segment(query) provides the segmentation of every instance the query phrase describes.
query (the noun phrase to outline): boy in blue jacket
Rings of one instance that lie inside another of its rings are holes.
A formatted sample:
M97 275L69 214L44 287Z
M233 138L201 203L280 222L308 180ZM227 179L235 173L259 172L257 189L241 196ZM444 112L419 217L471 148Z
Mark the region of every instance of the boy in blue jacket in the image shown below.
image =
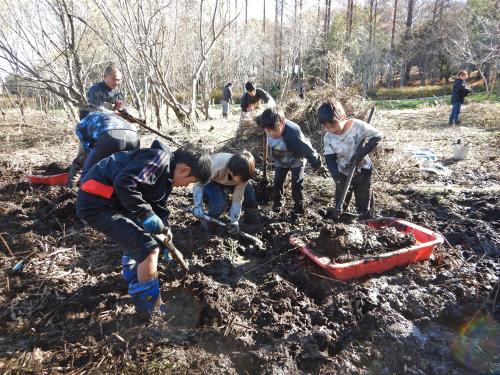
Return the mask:
M304 213L303 183L306 160L319 175L326 177L328 174L326 167L322 164L320 157L316 150L312 146L310 140L304 136L299 126L291 121L287 120L279 109L273 108L267 108L261 115L257 117L257 123L265 132L267 136L267 141L271 157L275 165L274 187L273 194L273 212L280 212L282 208L283 186L287 175L291 170L292 180L292 199L294 203L293 212L293 216L296 217Z
M68 186L73 187L75 184L77 170L82 168L82 179L89 169L99 161L115 152L132 150L140 148L140 138L135 126L112 112L102 112L98 111L90 113L77 124L75 132L80 142L80 149L70 168L68 180Z
M205 183L211 176L211 160L209 155L188 144L179 148L173 152L156 140L150 148L118 152L98 162L81 180L76 207L78 216L88 225L128 250L129 256L122 259L123 275L129 287L129 291L138 313L151 315L156 306L160 304L160 310L164 310L159 297L160 285L157 276L157 262L160 249L158 243L150 234L164 233L170 240L172 235L168 223L168 210L164 207L173 187L181 187L198 182Z
M459 125L460 123L459 118L461 106L464 102L464 98L468 95L472 93L472 90L466 86L467 72L464 70L460 70L458 74L453 86L451 98L452 109L449 117L449 121L448 125L452 125L454 124Z

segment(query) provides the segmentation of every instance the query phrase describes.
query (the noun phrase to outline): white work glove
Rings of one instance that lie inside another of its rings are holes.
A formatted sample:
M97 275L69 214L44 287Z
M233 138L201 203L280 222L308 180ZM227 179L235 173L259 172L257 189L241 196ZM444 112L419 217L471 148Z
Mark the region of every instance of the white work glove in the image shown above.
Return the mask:
M166 237L166 242L171 242L173 239L173 235L170 227L169 226L165 226L162 231L161 233Z
M197 218L202 220L205 214L203 210L203 186L199 183L194 186L193 191L193 196L194 206L192 210L193 215Z
M231 222L231 223L227 225L227 232L232 235L235 235L239 233L239 225L238 221L234 222Z
M231 224L232 223L237 223L241 214L242 205L239 203L237 203L233 202L231 208L229 215Z

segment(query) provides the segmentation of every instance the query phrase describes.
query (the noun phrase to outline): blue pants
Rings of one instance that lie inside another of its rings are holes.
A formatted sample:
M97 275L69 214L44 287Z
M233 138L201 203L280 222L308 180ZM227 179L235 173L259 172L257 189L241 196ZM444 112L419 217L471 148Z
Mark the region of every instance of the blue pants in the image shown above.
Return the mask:
M88 225L122 247L139 265L155 248L159 247L158 243L147 233L143 229L135 217L125 210L116 205L111 204L109 200L80 190L78 196L76 206L77 216L81 219Z
M455 123L456 125L459 121L459 118L461 107L462 104L458 102L456 103L452 103L452 109L449 118L449 123L451 124Z
M211 181L203 186L204 197L208 198L208 216L216 219L220 217L226 208L227 202L227 197L228 193L234 190L234 186L226 186L213 181ZM245 208L257 208L257 202L255 192L252 183L249 181L245 188L243 206Z

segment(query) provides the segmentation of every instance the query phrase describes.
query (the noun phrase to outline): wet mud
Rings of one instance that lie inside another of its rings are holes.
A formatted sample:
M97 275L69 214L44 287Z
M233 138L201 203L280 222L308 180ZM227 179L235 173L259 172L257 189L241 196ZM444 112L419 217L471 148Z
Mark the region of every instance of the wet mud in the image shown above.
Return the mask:
M287 242L291 233L314 241L339 263L355 257L408 246L412 239L394 232L359 229L360 225L336 224L318 214L326 205L308 185L307 205L308 213L293 223L286 214L278 217L269 215L270 206L262 201L263 217L259 225L250 229L266 244L263 251L228 235L207 236L202 232L198 221L182 209L191 199L185 191L173 193L170 201L174 242L191 266L189 274L162 261L159 268L163 299L169 307L169 315L144 322L136 316L120 274L121 249L81 223L74 214L75 191L63 186L38 186L27 183L21 172L4 169L0 175L0 231L16 257L2 257L0 350L1 370L21 373L38 373L84 371L99 373L143 373L314 374L372 374L395 373L433 374L494 374L499 372L498 305L499 243L498 194L472 192L443 196L402 189L388 190L392 203L379 205L381 215L400 217L440 231L450 242L436 249L430 261L399 267L380 275L371 275L346 283L333 279L303 257ZM354 246L349 229L352 225L361 232L359 243ZM21 272L12 272L12 267L21 260L25 263Z

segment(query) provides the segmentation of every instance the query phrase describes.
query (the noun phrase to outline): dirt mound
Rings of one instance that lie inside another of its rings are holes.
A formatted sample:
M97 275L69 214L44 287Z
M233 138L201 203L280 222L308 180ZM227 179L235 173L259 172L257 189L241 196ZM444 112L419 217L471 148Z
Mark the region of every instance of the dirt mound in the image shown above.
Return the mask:
M322 102L327 99L335 99L340 101L346 111L347 116L362 119L366 119L371 104L365 99L360 96L353 90L337 90L329 86L319 87L314 90L310 91L305 99L294 96L285 101L281 106L287 119L297 123L301 128L304 134L312 139L314 144L320 144L323 133L322 127L317 120L317 109ZM240 127L235 137L231 139L220 148L218 152L233 152L245 149L251 152L260 166L262 162L262 131L257 125L255 121L255 116L248 115L244 118Z
M340 101L345 110L347 116L362 119L366 117L371 104L353 89L347 89L338 90L329 86L325 86L314 89L308 92L306 98L302 100L299 96L294 96L287 101L283 106L286 118L297 123L302 127L304 131L308 130L308 132L321 129L321 125L317 119L317 110L323 101L330 99L334 99Z
M342 263L377 255L411 246L415 244L415 237L410 233L403 233L398 231L392 227L386 227L379 229L375 229L369 226L362 224L329 224L322 228L316 241L318 253L332 258L332 262Z
M33 168L32 174L39 175L46 175L44 176L59 174L63 173L68 172L69 168L67 165L64 165L60 163L53 162L45 166L39 166L34 169Z

